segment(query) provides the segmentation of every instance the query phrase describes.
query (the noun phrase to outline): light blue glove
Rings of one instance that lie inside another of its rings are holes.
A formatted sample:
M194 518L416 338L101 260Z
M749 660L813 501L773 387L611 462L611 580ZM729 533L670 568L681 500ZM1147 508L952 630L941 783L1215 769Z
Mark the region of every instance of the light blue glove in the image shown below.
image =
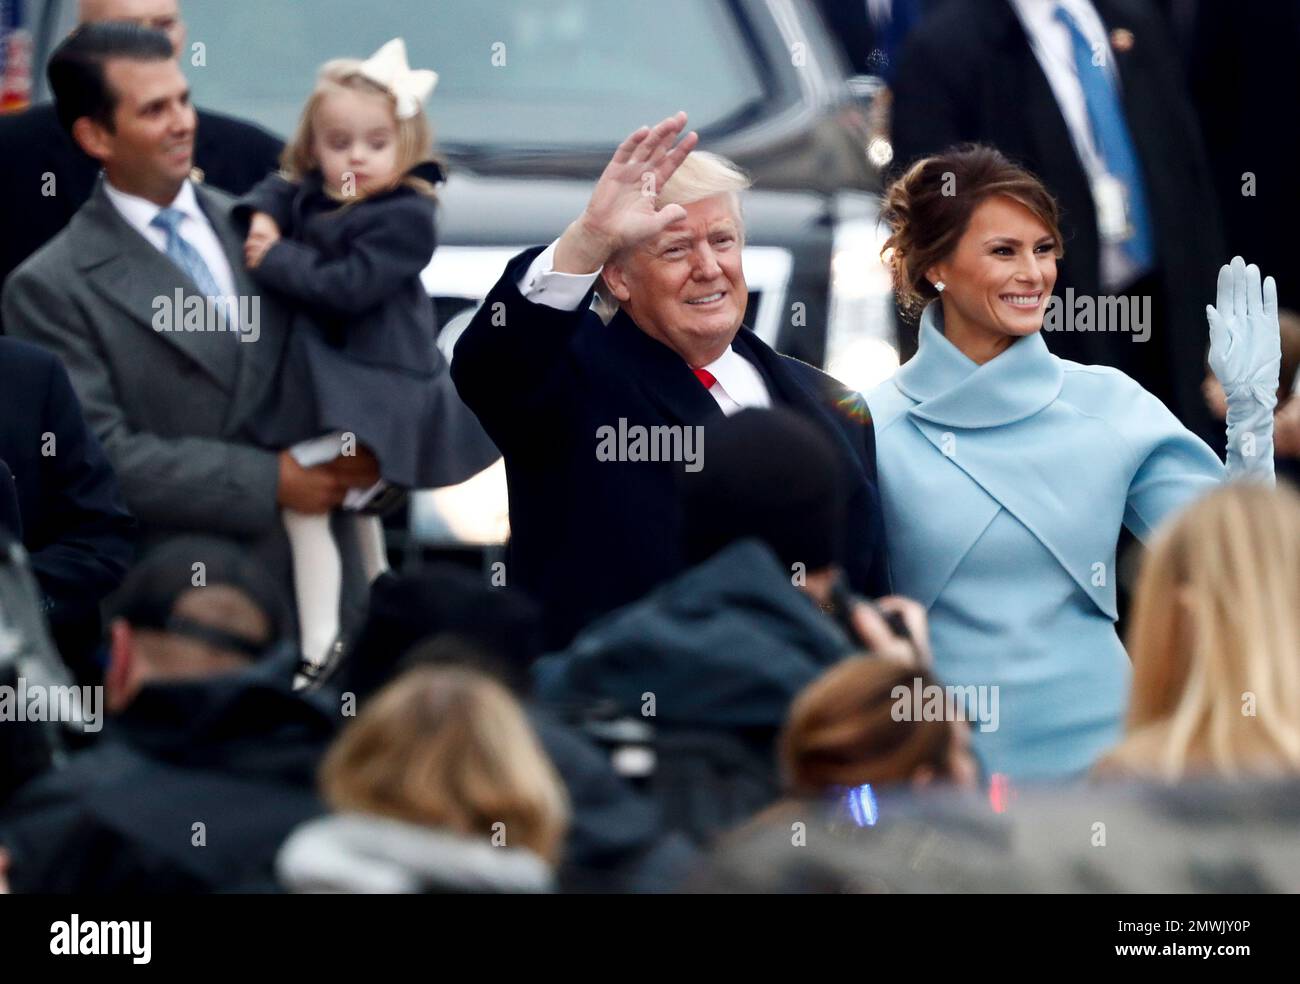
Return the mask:
M1206 307L1210 336L1210 367L1224 389L1227 402L1227 478L1248 477L1272 483L1274 476L1273 445L1273 420L1281 363L1280 333L1276 284L1272 276L1261 282L1260 268L1237 257L1219 270L1216 305Z

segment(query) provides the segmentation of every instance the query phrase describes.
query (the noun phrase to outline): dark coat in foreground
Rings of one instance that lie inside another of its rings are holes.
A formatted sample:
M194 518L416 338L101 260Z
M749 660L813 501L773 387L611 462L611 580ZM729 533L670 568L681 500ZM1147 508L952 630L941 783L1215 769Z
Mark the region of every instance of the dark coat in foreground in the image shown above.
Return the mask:
M58 645L66 660L83 676L99 640L98 603L119 584L133 558L135 525L125 506L108 459L83 418L80 404L59 358L38 346L0 337L0 390L9 412L0 415L0 458L11 473L18 514L13 532L30 555L32 569L45 599L46 612Z
M576 311L559 311L524 299L516 282L542 248L537 246L512 260L457 344L451 373L461 394L504 455L509 485L512 529L510 583L528 590L544 603L551 645L562 645L594 617L640 597L684 568L677 475L682 462L598 460L599 431L606 427L704 427L702 460L707 467L708 424L723 419L722 411L676 352L647 335L620 311L607 326L584 302ZM872 597L888 592L885 539L876 480L875 441L870 416L862 398L811 366L779 354L743 327L733 341L734 350L758 369L774 402L806 417L828 434L841 456L848 485L845 566L853 588Z
M199 892L273 887L273 856L293 828L325 810L315 795L315 771L338 722L328 709L272 680L259 668L242 675L144 688L123 714L106 723L98 746L72 756L65 765L26 784L0 809L0 841L11 853L10 878L14 892L141 893Z
M405 185L347 206L325 194L319 173L312 174L300 186L272 174L237 204L235 216L246 222L256 210L276 220L283 237L270 248L251 275L260 285L280 295L293 310L283 378L266 406L254 416L253 434L269 447L283 447L327 433L348 432L377 455L384 479L403 488L429 488L458 483L484 468L499 456L471 413L460 402L435 343L436 329L433 306L419 278L435 249L435 205L428 197ZM429 162L412 173L429 181L441 180L441 169Z

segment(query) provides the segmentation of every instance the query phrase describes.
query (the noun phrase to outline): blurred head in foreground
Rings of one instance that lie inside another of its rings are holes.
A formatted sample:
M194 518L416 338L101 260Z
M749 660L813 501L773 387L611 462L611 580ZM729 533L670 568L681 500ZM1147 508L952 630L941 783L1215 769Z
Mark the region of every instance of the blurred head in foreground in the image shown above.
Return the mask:
M1300 773L1300 496L1290 489L1236 483L1210 493L1167 526L1150 547L1139 578L1128 643L1135 671L1125 741L1099 766L1099 773L1124 773L1173 781L1203 773L1232 777Z
M486 843L503 830L506 846L524 848L554 864L568 823L568 804L565 789L514 698L498 683L477 671L453 667L422 667L410 671L380 691L342 733L322 764L320 790L335 811L378 815L416 825L439 829Z
M878 787L900 784L923 786L933 783L970 786L977 781L977 767L970 751L968 725L947 713L944 720L925 720L923 709L914 706L917 693L924 695L936 683L926 670L874 657L855 657L837 663L805 688L793 702L780 741L780 759L788 796L811 798L868 784Z
M126 708L143 686L208 678L244 672L270 652L286 631L287 611L283 595L259 564L226 541L196 536L174 537L149 553L128 574L122 586L108 601L109 667L104 678L108 708L115 713Z

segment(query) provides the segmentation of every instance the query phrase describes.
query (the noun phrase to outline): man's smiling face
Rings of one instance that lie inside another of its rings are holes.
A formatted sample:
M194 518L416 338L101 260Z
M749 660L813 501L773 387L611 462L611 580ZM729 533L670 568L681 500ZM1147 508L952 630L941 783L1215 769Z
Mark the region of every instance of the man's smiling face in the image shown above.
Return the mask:
M685 205L686 215L653 240L606 264L605 279L629 316L642 331L676 351L693 367L705 365L719 357L728 347L742 323L749 296L742 268L743 233L735 198L725 193Z

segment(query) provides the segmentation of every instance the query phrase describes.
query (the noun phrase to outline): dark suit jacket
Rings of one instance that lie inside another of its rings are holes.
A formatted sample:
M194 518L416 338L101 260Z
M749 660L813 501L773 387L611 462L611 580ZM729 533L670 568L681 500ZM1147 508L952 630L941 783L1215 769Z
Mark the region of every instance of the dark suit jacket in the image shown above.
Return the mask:
M678 354L643 332L622 312L607 326L584 304L566 313L524 300L515 283L542 248L534 248L513 259L456 345L451 371L459 391L505 457L510 494L512 539L507 581L535 594L544 605L549 643L559 646L595 616L636 599L684 568L674 464L597 460L597 429L606 426L694 426L722 418L721 410ZM863 399L810 366L774 352L749 330L740 330L732 347L759 369L775 404L787 406L822 427L840 450L850 484L845 568L855 590L874 596L888 592L885 539L876 484L874 432ZM707 429L704 436L704 461L707 466Z
M0 187L7 189L5 207L0 213L0 287L13 270L64 227L92 193L100 170L99 164L84 154L61 126L52 104L41 104L18 114L0 116ZM199 110L194 162L204 173L205 183L238 197L278 166L281 141L258 126L221 114ZM45 194L46 174L53 175L53 194Z
M1094 0L1097 10L1108 29L1127 28L1135 39L1131 50L1115 52L1128 125L1144 170L1169 321L1146 343L1136 344L1126 335L1091 332L1051 332L1045 338L1056 355L1084 363L1116 366L1168 401L1185 424L1213 442L1218 428L1212 427L1199 388L1204 375L1208 333L1204 307L1213 300L1218 267L1227 258L1199 129L1188 99L1177 55L1165 24L1146 6L1133 0ZM1068 286L1078 295L1101 295L1098 231L1090 186L1053 93L1009 0L961 0L940 6L912 34L904 50L894 87L893 138L897 168L966 141L991 144L1038 175L1058 201L1066 250L1055 291L1061 297Z
M1229 255L1239 253L1276 278L1280 306L1300 311L1300 251L1295 242L1295 230L1300 227L1300 198L1293 185L1296 164L1300 159L1300 127L1281 119L1273 94L1300 92L1300 4L1263 0L1234 0L1230 3L1203 0L1197 5L1190 65L1192 91L1207 142L1213 180L1224 217ZM1254 176L1254 195L1243 194L1243 177L1246 172Z
M260 296L243 267L242 242L231 219L232 199L197 185L196 196L230 259L237 294L247 300L251 328L252 301L258 301L257 337L221 331L154 330L156 299L200 294L196 284L124 219L100 187L66 227L10 276L0 301L10 334L44 345L62 358L90 424L116 471L129 509L140 523L146 542L184 532L228 537L259 556L283 583L290 584L291 560L277 505L279 470L276 452L256 446L248 437L249 419L278 381L287 332L287 314L272 296ZM339 537L344 560L346 607L344 625L355 620L365 595L354 535Z
M0 337L0 389L9 412L0 415L0 457L11 472L21 528L17 535L30 555L33 573L46 599L47 615L64 658L79 671L98 642L98 602L118 585L133 558L135 525L124 504L113 472L99 443L86 427L78 400L59 359L38 346Z

